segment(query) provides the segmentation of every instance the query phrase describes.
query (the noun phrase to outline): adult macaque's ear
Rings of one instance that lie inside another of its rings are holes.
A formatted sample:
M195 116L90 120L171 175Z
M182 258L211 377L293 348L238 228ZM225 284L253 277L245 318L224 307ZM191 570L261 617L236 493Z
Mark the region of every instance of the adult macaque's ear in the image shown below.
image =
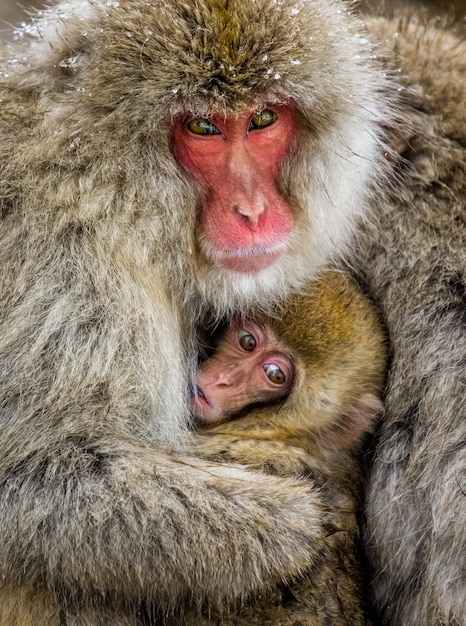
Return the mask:
M332 428L324 432L320 440L321 445L328 450L337 450L351 445L366 432L371 430L377 416L383 412L384 408L380 399L373 394L367 393L362 396L355 401Z

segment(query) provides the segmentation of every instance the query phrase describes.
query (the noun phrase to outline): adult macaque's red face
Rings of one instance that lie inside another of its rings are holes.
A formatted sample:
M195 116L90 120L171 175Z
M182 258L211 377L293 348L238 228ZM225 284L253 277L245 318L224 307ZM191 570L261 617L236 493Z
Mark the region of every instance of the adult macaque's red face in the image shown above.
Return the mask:
M239 115L229 114L217 114L208 119L184 115L175 120L173 136L174 153L179 161L203 189L204 204L200 219L200 226L204 253L215 262L232 271L247 273L257 273L274 263L285 248L294 223L291 208L279 190L278 181L283 163L292 146L296 131L295 113L291 107L272 105L259 112L251 110Z
M249 321L234 319L220 339L214 355L202 363L197 373L197 394L191 398L191 411L205 422L214 422L230 416L256 403L274 403L289 393L293 380L293 365L283 345L269 330Z

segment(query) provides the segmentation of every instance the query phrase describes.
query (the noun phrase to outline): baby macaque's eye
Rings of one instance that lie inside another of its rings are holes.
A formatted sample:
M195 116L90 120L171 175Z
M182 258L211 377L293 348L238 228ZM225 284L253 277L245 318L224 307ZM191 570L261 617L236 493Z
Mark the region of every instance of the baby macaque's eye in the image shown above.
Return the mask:
M286 381L286 375L279 366L273 363L268 363L263 365L263 368L267 376L271 382L278 385L283 385Z
M244 329L240 329L237 336L239 344L243 350L248 351L253 351L256 347L257 343L255 337L251 333Z

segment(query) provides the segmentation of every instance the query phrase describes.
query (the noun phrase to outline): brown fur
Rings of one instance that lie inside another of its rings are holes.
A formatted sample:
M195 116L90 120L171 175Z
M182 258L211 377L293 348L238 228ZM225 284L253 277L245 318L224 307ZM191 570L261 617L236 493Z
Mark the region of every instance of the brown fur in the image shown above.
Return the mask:
M310 284L303 294L291 298L275 310L272 317L252 315L252 319L261 324L266 334L272 332L282 341L293 359L296 379L289 397L281 403L250 410L247 414L220 424L201 424L197 452L203 458L221 463L236 462L270 474L306 479L319 488L328 514L327 534L321 545L317 562L289 584L279 586L251 603L244 604L232 614L226 607L201 619L191 614L172 622L194 626L213 622L242 625L279 624L324 624L329 619L334 626L370 624L358 522L361 511L362 478L357 440L373 429L375 416L383 410L380 398L386 363L385 336L375 310L346 275L334 272L325 274L318 283ZM344 434L351 436L352 448L347 445Z

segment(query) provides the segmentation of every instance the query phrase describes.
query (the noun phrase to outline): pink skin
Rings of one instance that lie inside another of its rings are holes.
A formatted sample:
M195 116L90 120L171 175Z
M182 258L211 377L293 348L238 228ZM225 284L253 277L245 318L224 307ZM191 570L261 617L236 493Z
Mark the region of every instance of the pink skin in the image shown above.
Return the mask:
M289 106L269 105L264 110L276 113L276 120L268 126L255 128L250 123L258 112L250 109L241 114L215 114L207 121L214 125L215 133L206 135L194 134L189 127L190 122L200 118L184 115L175 119L173 133L173 149L178 160L199 184L204 193L204 205L200 220L200 229L204 237L204 252L212 261L234 272L249 273L258 273L274 263L286 247L294 222L291 208L280 192L278 182L281 169L296 136L296 122L294 110Z
M289 392L293 378L293 370L290 358L284 353L278 340L269 332L252 322L234 319L222 337L214 355L202 363L197 373L197 394L191 398L191 409L193 414L205 422L215 422L228 417L254 403L274 402ZM253 338L254 347L250 351L243 348L241 342L245 338ZM273 382L270 378L277 379L277 372L284 374L284 382Z

